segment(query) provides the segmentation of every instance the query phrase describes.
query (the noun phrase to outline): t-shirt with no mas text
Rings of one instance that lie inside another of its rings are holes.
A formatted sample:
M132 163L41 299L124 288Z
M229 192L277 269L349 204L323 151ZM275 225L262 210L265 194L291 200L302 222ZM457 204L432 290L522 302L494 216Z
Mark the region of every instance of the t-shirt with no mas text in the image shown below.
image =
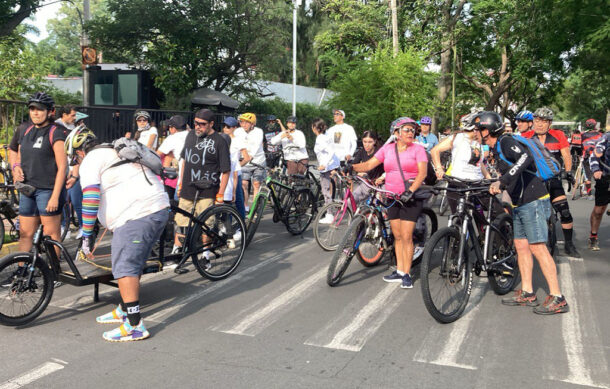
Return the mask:
M229 146L221 134L215 132L209 135L201 137L197 136L195 131L189 131L180 157L184 160L184 170L182 173L182 181L180 197L189 200L194 200L197 190L191 183L195 181L206 180L213 184L213 188L199 191L199 198L214 198L219 189L221 174L230 172L231 168Z

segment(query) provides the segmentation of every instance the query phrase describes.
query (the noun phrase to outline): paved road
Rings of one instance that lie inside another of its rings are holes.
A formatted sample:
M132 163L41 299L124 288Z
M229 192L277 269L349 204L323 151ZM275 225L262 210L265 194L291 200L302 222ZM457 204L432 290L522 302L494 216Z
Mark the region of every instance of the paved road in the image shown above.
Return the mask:
M607 217L600 232L602 252L595 254L585 249L591 201L581 200L572 204L576 221L576 241L584 259L568 258L561 249L556 257L563 290L571 306L570 314L548 317L537 316L527 308L502 306L483 278L477 279L467 314L454 324L440 325L425 310L417 281L413 290L403 290L380 279L387 266L365 269L354 261L340 287L328 288L324 278L330 255L317 247L310 230L302 237L293 237L266 216L239 270L229 279L213 283L203 279L195 271L179 276L171 272L145 275L142 301L144 317L153 337L138 343L114 344L103 341L100 334L112 326L95 324L95 317L108 311L117 302L117 290L103 287L101 303L92 303L92 289L63 286L57 290L48 310L28 328L0 328L2 351L0 358L0 389L27 387L170 387L238 387L259 388L282 387L390 388L399 387L435 388L444 387L544 388L609 387L610 335L610 311L606 300L610 294L610 231ZM539 298L545 298L546 289L536 268L536 283Z

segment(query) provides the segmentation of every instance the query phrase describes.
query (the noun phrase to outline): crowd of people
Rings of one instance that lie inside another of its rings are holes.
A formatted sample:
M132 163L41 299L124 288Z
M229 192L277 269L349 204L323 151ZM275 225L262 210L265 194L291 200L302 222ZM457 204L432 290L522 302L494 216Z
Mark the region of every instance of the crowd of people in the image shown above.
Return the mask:
M90 253L93 230L96 220L112 231L112 273L118 281L122 301L113 311L96 319L101 323L119 323L119 328L104 333L104 339L112 341L138 340L148 337L139 309L139 279L145 262L168 220L170 201L176 201L179 207L199 214L214 204L231 203L245 219L249 205L264 183L270 155L282 149L287 174L304 174L310 161L304 132L298 128L299 118L290 115L284 122L274 116L267 117L267 133L257 126L257 117L252 112L226 118L217 126L215 113L205 108L195 112L192 129L183 116L175 115L166 122L168 133L164 140L147 110L137 110L134 116L134 128L126 136L155 151L165 166L177 168L178 178L160 180L149 170L143 176L141 168L130 164L117 165L118 155L113 148L100 145L94 132L81 125L87 118L69 104L56 111L53 98L40 91L28 100L30 120L16 129L9 148L9 158L16 185L21 191L19 206L20 228L19 250L30 251L34 232L42 222L45 234L59 241L63 205L69 196L79 218L81 249L86 254ZM416 120L403 116L392 123L386 144L375 131L364 131L361 137L362 147L358 148L358 137L354 128L345 122L346 112L335 108L331 127L321 118L314 119L309 130L315 135L314 153L325 203L332 202L332 179L343 165L402 198L386 210L395 244L396 270L383 277L383 281L400 283L401 288L412 288L413 231L426 201L419 190L431 164L438 179L448 175L465 180L480 180L499 173L500 179L489 187L490 196L501 195L512 204L514 239L522 285L515 295L502 300L502 304L533 307L537 314L567 313L569 307L560 289L554 260L547 248L547 220L553 207L560 219L567 255L580 256L573 240L573 219L560 176L543 181L537 173L535 156L518 138L506 132L504 121L496 112L484 111L463 116L458 132L445 129L437 136L431 132L432 120L428 115ZM553 112L544 106L534 112L522 111L516 117L516 129L523 138L534 139L563 166L565 179L572 180L572 152L586 160L588 186L595 179L595 206L591 215L590 250L599 250L598 230L609 199L610 167L610 136L599 131L593 118L585 122L586 132L572 134L571 145L563 132L552 128ZM539 303L532 284L533 255L537 260L551 292L543 304ZM175 216L176 231L173 250L178 251L189 219L179 214ZM356 186L353 193L359 201L367 192ZM450 164L447 170L440 157L450 155ZM332 216L328 215L319 222L330 224ZM239 240L245 232L237 230L234 237ZM454 197L449 203L454 210L456 202Z

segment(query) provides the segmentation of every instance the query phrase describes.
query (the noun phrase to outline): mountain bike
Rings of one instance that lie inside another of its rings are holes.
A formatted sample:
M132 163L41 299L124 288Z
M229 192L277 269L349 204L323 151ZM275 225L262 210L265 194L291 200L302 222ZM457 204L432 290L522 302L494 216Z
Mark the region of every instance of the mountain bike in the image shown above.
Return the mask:
M251 162L252 165L267 170L267 176L265 181L252 203L249 211L246 217L246 246L250 243L253 238L262 217L266 204L270 199L273 210L273 218L274 222L282 221L285 224L287 231L294 235L300 235L305 231L313 219L316 211L316 206L313 194L308 186L290 185L281 181L280 174L260 165Z
M4 152L5 158L0 155L0 170L3 182L3 185L0 186L0 193L13 204L17 205L19 202L19 195L13 185L13 179L11 167L9 166L8 159L8 145L3 145Z
M353 179L358 180L369 189L369 194L366 200L362 201L354 213L353 218L332 257L327 274L327 282L329 286L335 286L339 284L352 259L356 255L361 264L367 268L379 264L387 253L394 255L393 249L394 239L384 211L400 200L400 196L388 191L370 185L365 178L355 175ZM416 226L413 236L415 251L413 258L413 264L417 262L423 252L423 248L427 239L436 231L438 224L436 216L430 208L424 207ZM381 200L379 195L384 195L387 199L387 203Z
M439 322L446 323L455 321L462 315L471 293L472 287L473 272L477 275L486 272L489 283L496 294L502 295L512 291L519 277L516 252L513 245L513 230L512 217L504 211L501 202L494 196L488 195L489 185L496 180L468 181L448 177L444 179L469 185L464 188L447 187L446 190L460 195L455 213L449 226L438 230L429 240L426 245L421 265L421 287L424 303L429 313ZM488 205L483 203L489 197Z
M10 224L9 237L12 242L15 242L19 240L19 227L17 222L18 220L18 216L16 206L8 200L0 200L0 249L2 248L5 241L5 230L4 219Z
M43 234L43 227L41 224L34 234L32 252L14 253L0 259L0 324L10 326L24 325L34 320L46 309L53 295L55 280L76 286L94 285L94 302L99 302L99 283L118 287L112 274L109 255L100 255L95 258L85 257L80 250L71 255L63 244ZM190 213L171 204L171 210L189 218L185 242L178 252L165 255L165 240L163 234L159 240L159 254L147 261L143 269L144 274L162 271L165 263L177 263L174 273L182 274L188 271L184 266L189 257L201 275L213 281L224 279L232 274L241 262L245 248L243 236L238 242L234 238L234 233L238 228L245 230L244 221L234 207L227 205L217 205L209 207L199 215L194 215L195 201ZM103 234L92 248L92 253L103 238Z

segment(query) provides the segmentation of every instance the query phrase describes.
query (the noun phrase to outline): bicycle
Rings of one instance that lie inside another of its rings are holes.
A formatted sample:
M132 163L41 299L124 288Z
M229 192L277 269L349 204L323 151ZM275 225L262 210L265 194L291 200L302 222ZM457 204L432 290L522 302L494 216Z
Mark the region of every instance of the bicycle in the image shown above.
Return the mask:
M18 241L20 236L18 223L15 222L14 219L18 218L17 210L15 207L9 200L0 200L0 250L3 246L5 241L5 231L4 220L7 220L10 225L9 236L12 242Z
M468 184L467 188L457 188L449 187L444 190L461 194L456 211L449 226L438 230L426 244L421 265L421 287L423 300L427 310L440 323L450 323L460 318L466 306L472 290L472 273L479 275L486 271L489 283L496 294L502 295L512 291L518 279L517 258L513 243L513 230L512 217L503 211L494 216L494 205L503 205L496 197L490 195L486 214L481 197L488 195L489 185L496 180L468 181L447 177L444 179ZM474 260L469 253L474 252Z
M52 298L55 280L76 286L94 285L94 302L99 302L99 283L118 287L114 281L108 256L94 259L87 258L78 250L74 257L70 255L63 244L43 234L43 227L41 224L34 234L32 251L11 254L0 260L0 324L10 326L20 326L30 323L43 313ZM244 231L245 227L243 219L233 207L228 205L216 205L208 208L199 215L194 215L195 204L190 213L171 204L171 210L189 218L185 242L179 252L165 255L164 233L159 240L159 256L149 259L143 269L143 273L153 273L161 271L167 262L178 263L173 272L180 275L189 271L183 267L190 257L199 274L213 281L224 279L232 274L241 262L246 246L243 238L236 242L232 233L240 228ZM97 241L96 246L101 242L103 235ZM207 258L205 252L211 253Z
M303 233L312 221L316 210L314 196L309 187L305 186L291 185L281 181L279 173L273 171L263 166L251 162L252 165L259 168L265 169L268 173L265 181L251 204L250 209L246 217L246 248L252 240L262 217L267 202L271 199L271 204L274 213L273 218L275 222L281 221L285 224L287 231L294 235L299 235Z
M62 209L61 228L61 241L63 242L66 238L70 232L72 224L76 229L80 228L79 221L69 195L67 195L66 201Z
M394 239L384 215L386 209L393 205L395 201L400 201L400 195L372 186L363 178L357 175L352 177L357 179L369 189L369 195L357 208L351 222L332 257L327 274L327 284L332 287L339 284L352 259L356 253L360 263L366 267L375 266L381 262L386 253L393 255L393 249ZM415 265L423 252L423 248L427 239L437 230L438 222L435 214L429 207L424 207L416 226L413 236L414 243L416 247L412 262ZM378 194L384 195L392 202L388 203L383 202Z
M576 171L574 177L574 184L572 188L572 200L576 200L580 198L589 195L586 187L587 176L584 165L586 163L582 157L578 157L578 161Z
M2 175L3 183L0 187L0 191L4 196L4 198L8 199L11 203L16 205L19 204L19 196L16 190L13 185L13 179L11 167L9 166L8 159L8 145L3 145L4 153L6 159L0 155L0 170Z

